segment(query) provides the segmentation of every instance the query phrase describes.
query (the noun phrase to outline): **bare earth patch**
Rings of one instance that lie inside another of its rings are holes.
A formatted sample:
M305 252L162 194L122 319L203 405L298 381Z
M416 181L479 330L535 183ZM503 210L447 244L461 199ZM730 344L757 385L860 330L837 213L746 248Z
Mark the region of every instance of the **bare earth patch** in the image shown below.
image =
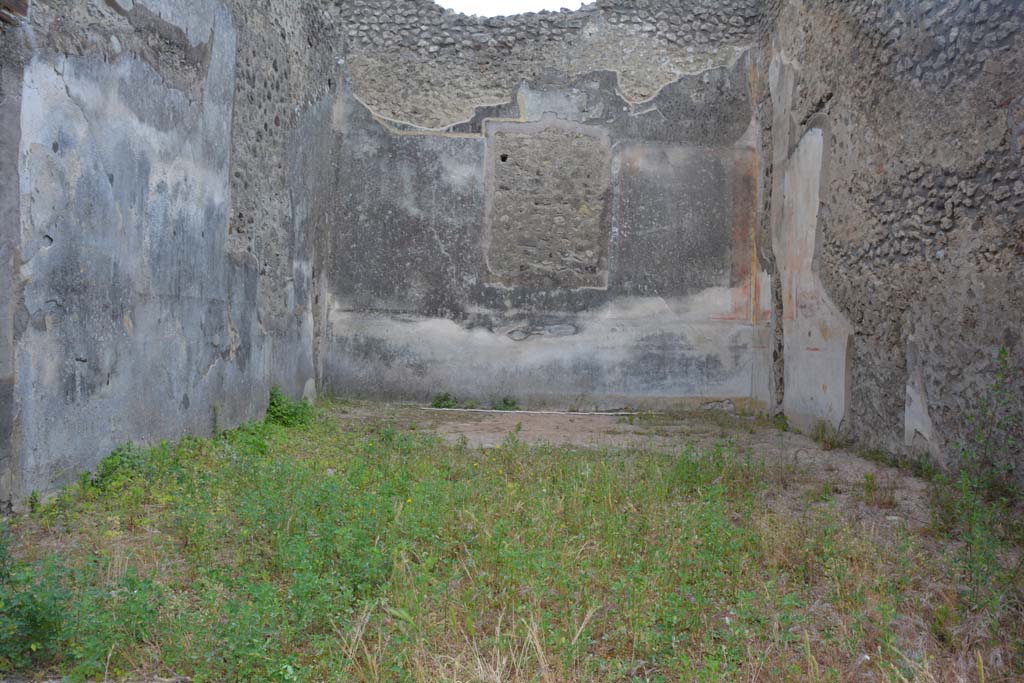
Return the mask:
M815 503L829 502L854 519L920 529L929 523L928 484L906 471L862 458L855 451L844 449L825 450L805 435L781 430L759 418L712 411L677 414L599 415L521 411L441 410L406 404L351 404L334 410L341 421L359 424L393 424L400 429L417 428L432 430L454 445L464 439L470 448L492 448L501 444L511 433L526 444L649 451L669 451L691 445L703 449L727 442L740 452L763 460L780 476L768 496L775 506L792 511L804 509ZM874 492L865 492L865 482L873 481Z

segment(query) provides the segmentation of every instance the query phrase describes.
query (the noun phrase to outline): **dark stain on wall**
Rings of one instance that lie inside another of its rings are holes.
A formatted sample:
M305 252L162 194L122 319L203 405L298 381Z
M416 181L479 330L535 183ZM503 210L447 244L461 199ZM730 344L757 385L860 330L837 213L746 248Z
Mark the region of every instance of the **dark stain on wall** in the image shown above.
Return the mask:
M325 269L331 293L351 309L417 313L456 318L464 317L468 301L468 284L479 279L483 264L479 247L484 218L484 141L478 138L404 135L393 135L375 121L366 108L346 95L346 124L343 144L336 152L344 172L335 191L343 197L328 231L329 249Z

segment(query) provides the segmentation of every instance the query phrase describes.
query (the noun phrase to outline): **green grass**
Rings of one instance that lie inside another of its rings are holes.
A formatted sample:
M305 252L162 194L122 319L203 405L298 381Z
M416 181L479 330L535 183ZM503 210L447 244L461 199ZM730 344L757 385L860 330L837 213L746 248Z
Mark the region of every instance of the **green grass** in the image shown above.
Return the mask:
M446 393L437 394L433 399L432 404L432 408L443 409L451 409L458 408L459 404L457 398L451 394L446 392Z
M514 397L506 396L492 401L492 409L498 411L516 411L521 410L517 400Z
M686 447L660 454L526 446L512 433L502 446L484 451L452 446L423 431L344 427L331 412L287 403L264 423L248 425L211 440L192 439L151 449L119 448L98 470L15 524L0 547L0 670L64 674L75 680L186 676L198 681L600 681L843 680L857 661L880 680L906 680L960 654L959 645L929 634L938 628L955 639L974 604L954 591L939 605L929 588L947 569L911 535L897 531L885 536L847 521L826 503L789 513L770 507L767 465L723 445L703 452ZM1019 650L1003 649L1004 667L1020 666ZM985 637L1007 637L997 622Z
M313 419L313 407L305 401L296 401L286 396L278 386L271 389L266 418L267 423L288 427L304 426Z

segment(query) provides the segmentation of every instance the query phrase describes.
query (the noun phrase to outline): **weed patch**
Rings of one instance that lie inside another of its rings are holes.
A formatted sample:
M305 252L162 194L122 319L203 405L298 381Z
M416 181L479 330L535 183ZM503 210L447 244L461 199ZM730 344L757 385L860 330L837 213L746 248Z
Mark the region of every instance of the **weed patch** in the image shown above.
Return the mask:
M15 562L10 554L10 540L8 528L3 524L0 528L0 671L26 669L38 663L47 661L56 655L59 642L59 633L63 625L62 609L67 597L62 583L58 564L54 561L32 566Z
M305 401L297 401L290 398L278 387L272 387L266 417L266 422L285 427L295 427L304 425L309 423L313 416L313 407Z
M820 420L814 424L809 436L813 440L818 443L821 448L826 451L844 448L848 445L848 441L830 424L824 420Z
M456 397L449 393L442 393L435 396L431 404L433 408L440 409L452 409L457 408L459 404Z
M575 681L843 680L853 668L873 680L911 680L915 668L962 661L965 628L979 628L958 591L921 592L941 577L943 565L910 535L857 526L834 510L831 489L800 512L782 512L767 504L776 483L764 462L729 445L655 452L527 445L515 428L498 447L479 449L444 442L423 429L403 431L384 421L343 427L325 411L310 407L301 424L272 417L216 436L143 449L126 446L39 511L14 521L14 533L0 549L0 669L83 680L189 677L195 681ZM1001 670L986 662L988 674L1013 671L1020 661L1004 615L981 635L1003 644ZM885 483L865 479L863 496L882 500ZM60 557L47 554L59 541Z
M500 411L518 411L520 408L517 399L507 396L492 402L492 409Z
M1010 391L1012 374L1022 370L1011 366L1008 352L1004 348L999 354L995 380L986 395L979 397L978 408L971 418L971 433L960 449L961 456L954 473L936 473L932 479L933 520L936 530L955 541L954 557L948 571L958 587L935 612L934 629L946 640L968 637L982 642L987 651L1001 653L1005 648L1015 653L1018 667L1024 643L1024 516L1024 498L1013 468L1019 459L1024 425L1024 398ZM980 660L979 675L983 674L984 662Z

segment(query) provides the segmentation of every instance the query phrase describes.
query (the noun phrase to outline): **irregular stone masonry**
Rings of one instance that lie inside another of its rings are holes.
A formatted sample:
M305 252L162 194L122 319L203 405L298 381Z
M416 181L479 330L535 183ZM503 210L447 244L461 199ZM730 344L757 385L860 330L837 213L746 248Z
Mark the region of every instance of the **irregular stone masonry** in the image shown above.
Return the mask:
M797 128L822 115L832 123L831 164L820 227L823 238L820 260L821 278L855 328L851 359L851 411L846 428L864 444L898 452L927 453L941 462L954 463L960 444L972 442L971 419L995 378L997 348L1007 348L1016 371L1008 378L1017 397L1024 395L1021 284L1024 273L1024 203L1019 121L1014 104L1024 92L1024 49L1020 29L1024 20L1021 4L1013 1L879 2L865 1L841 3L772 2L762 42L763 74L772 58L779 56L800 71L790 119ZM905 423L912 396L919 394L928 407L927 434L915 433ZM765 96L762 110L770 111L771 103ZM1020 404L1002 410L1022 412Z
M549 128L538 133L498 133L494 136L488 168L493 175L493 199L488 221L490 240L488 255L489 270L496 281L507 285L533 283L567 288L607 286L608 228L605 213L610 186L611 148L607 138Z
M509 52L518 43L529 42L536 47L547 43L560 41L580 33L594 20L602 20L614 25L629 25L646 35L672 43L695 45L731 42L741 44L754 36L762 14L762 3L757 0L644 0L623 5L613 0L601 0L578 11L528 13L507 17L482 18L463 15L445 10L429 0L351 0L340 3L344 35L354 47L381 48L431 58L483 51L493 56Z
M436 129L470 117L475 105L498 104L520 80L565 80L598 69L609 69L620 74L620 87L629 101L646 100L680 75L734 62L738 51L753 44L761 16L760 3L755 0L675 0L671 2L631 3L627 6L605 1L576 12L546 12L485 19L447 12L428 0L355 0L342 6L341 29L350 46L348 65L355 78L355 87L362 100L382 116Z

